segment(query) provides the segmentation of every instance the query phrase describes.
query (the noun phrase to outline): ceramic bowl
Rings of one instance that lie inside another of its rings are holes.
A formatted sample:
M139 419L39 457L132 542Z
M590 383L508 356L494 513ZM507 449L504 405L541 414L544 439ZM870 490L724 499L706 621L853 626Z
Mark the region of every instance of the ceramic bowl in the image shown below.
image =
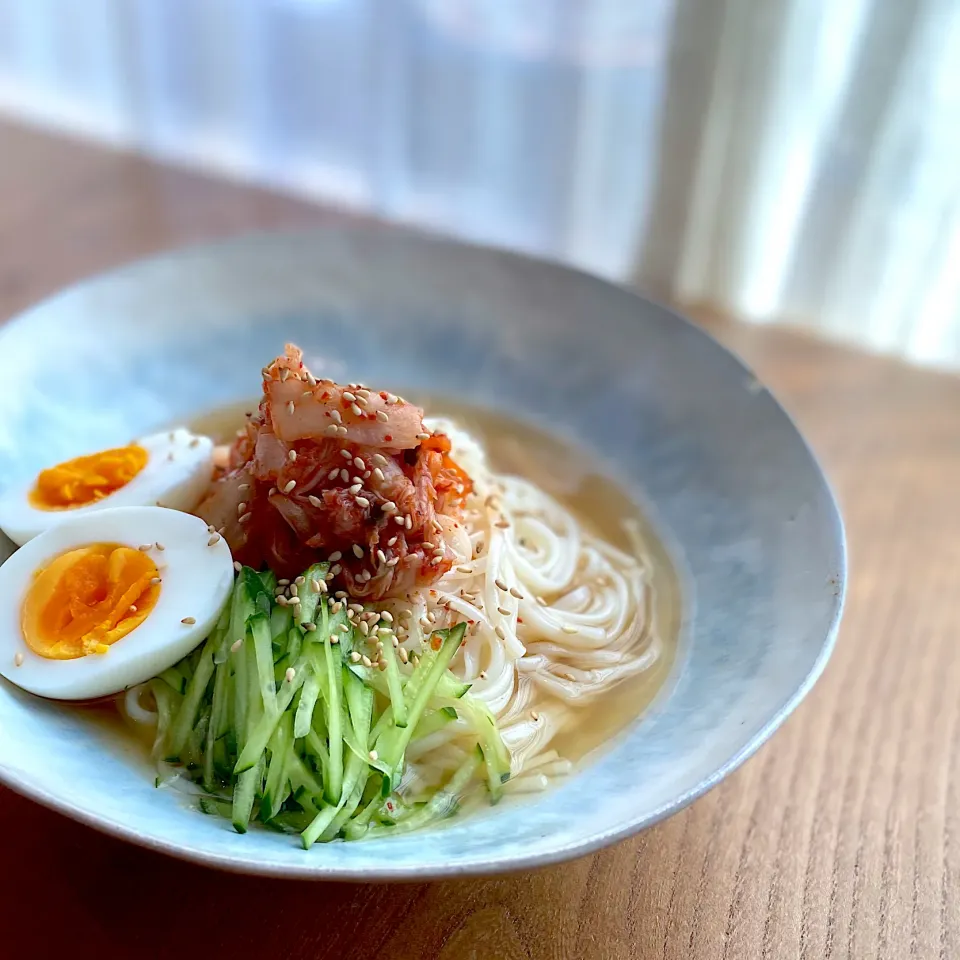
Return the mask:
M262 829L240 836L224 821L197 813L172 790L157 790L138 749L77 710L29 696L5 681L0 686L0 781L84 823L150 848L218 867L277 876L377 880L475 874L539 866L583 854L622 839L682 808L736 768L770 736L810 688L828 659L842 605L845 577L844 535L836 504L817 462L783 409L742 364L701 330L662 307L589 275L502 252L466 247L389 228L370 227L251 237L164 255L82 283L29 310L0 329L0 376L4 416L0 428L0 484L15 481L54 461L119 442L254 394L261 365L292 339L348 379L389 385L397 391L445 394L498 411L523 409L527 418L603 459L616 479L646 507L682 574L682 652L667 692L653 709L561 784L532 801L510 801L435 829L384 840L318 845L306 852L285 836Z

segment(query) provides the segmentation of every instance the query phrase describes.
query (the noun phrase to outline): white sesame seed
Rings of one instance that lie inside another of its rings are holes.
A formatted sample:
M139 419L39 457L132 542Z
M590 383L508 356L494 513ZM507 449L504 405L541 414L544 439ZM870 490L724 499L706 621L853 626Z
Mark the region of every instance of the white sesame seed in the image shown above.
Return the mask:
M237 490L240 492L247 492L250 488L250 483L243 483L238 485Z
M151 585L158 585L162 582L160 577L153 577L150 581Z
M17 667L21 666L24 661L24 656L22 652L16 652L14 659L14 663Z
M357 544L353 544L351 549L354 554L357 558L363 558L363 550L361 546Z
M460 573L467 574L473 573L473 568L469 566L459 566L455 569Z
M161 551L161 552L165 550L165 548L163 544L159 542L155 542L154 546L157 551Z
M380 618L389 623L394 622L394 617L390 611L385 610L380 613Z
M579 633L579 629L575 626L568 624L564 624L560 627L564 633L571 634L575 634Z
M425 440L430 438L431 434L424 432L416 434L417 439L421 440Z
M252 518L252 513L247 512L238 518L238 523L243 524L249 522Z
M412 530L412 519L408 514L404 519L404 525L407 530Z
M142 552L149 551L154 546L151 544L142 544L138 546L138 550Z
M195 618L191 617L182 618L180 622L185 625L192 625L196 623Z
M340 477L343 483L349 482L350 476L348 471L344 468L339 471Z
M509 591L510 595L519 600L524 599L524 595L515 587L511 587Z
M246 502L240 502L237 507L238 515L242 515L246 511L247 507ZM212 532L213 532L213 528L207 528Z
M535 722L539 721L540 717L539 713L535 710L530 710L530 716Z
M236 653L242 646L244 642L243 638L239 638L233 643L230 648L231 652Z
M350 658L353 663L357 663L361 661L361 657L360 652L354 651L350 653Z
M372 661L366 655L362 655L361 660L362 664L366 667L372 667Z
M369 632L369 625L367 621L362 621L358 624L358 628L363 635L364 636L368 636Z
M508 592L508 587L501 579L497 578L494 582L498 589L505 592Z
M287 606L289 602L286 597L282 595L277 595L277 601L278 605L283 606Z
M338 563L330 568L329 575L333 577L339 575L342 571L342 566Z
M342 416L338 410L334 409L330 414L331 419L335 421L335 423L340 424L342 421Z
M292 415L295 411L295 404L292 400L288 402L287 407L288 414Z
M504 616L511 616L511 611L507 609L502 607L497 607L497 612Z
M486 671L481 671L479 674L479 678L484 680L487 679L487 675Z
M207 544L209 546L213 546L221 540L221 536L217 533L215 533L208 539Z
M287 456L289 461L295 462L297 458L297 453L295 449L289 449Z
M328 560L332 563L334 563L342 558L342 552L338 550L339 551L335 551L329 555Z
M289 591L292 598L298 596L299 591L299 587L296 583L289 586Z
M296 673L293 667L288 667L285 673L285 678L287 683L292 683L295 677Z
M301 604L301 599L297 596L291 596L288 601L289 605L298 606Z
M350 632L351 628L345 624L341 624L337 627L341 633L346 633Z
M501 627L497 626L495 630L496 635L502 640L505 640L505 633Z
M376 411L376 416L379 421L383 423L387 423L389 421L389 417L387 413L381 409Z

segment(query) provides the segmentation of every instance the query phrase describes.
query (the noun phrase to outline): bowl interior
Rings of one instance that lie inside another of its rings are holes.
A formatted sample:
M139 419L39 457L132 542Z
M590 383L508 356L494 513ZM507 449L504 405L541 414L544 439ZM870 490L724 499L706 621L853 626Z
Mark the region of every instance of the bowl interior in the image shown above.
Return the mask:
M533 803L507 803L428 832L376 842L323 845L307 853L274 832L236 835L226 823L196 813L169 791L157 790L139 755L100 725L85 722L73 712L0 684L0 777L9 784L80 819L155 847L234 869L288 875L380 878L480 872L550 862L601 845L664 816L699 794L759 745L803 694L826 660L842 601L844 558L840 518L819 467L784 412L743 366L702 332L659 306L575 271L502 253L458 246L391 229L373 228L290 235L261 235L145 261L74 288L30 310L0 332L0 371L6 414L0 426L0 477L5 484L42 466L253 395L260 366L290 339L300 344L326 375L388 385L395 390L447 395L532 420L595 456L644 506L672 550L684 582L683 663L669 696L588 767Z

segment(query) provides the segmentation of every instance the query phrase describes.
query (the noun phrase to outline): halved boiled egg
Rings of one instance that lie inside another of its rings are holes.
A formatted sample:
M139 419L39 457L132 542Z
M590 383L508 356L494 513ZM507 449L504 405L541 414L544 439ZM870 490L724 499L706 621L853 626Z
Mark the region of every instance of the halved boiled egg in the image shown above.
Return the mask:
M28 542L0 567L0 674L30 692L56 699L88 699L112 694L153 677L185 656L209 635L230 594L235 576L228 544L195 516L161 507L121 507L73 517Z
M75 458L44 470L29 482L0 493L0 527L15 543L22 544L69 518L113 507L159 505L185 511L192 510L204 495L213 473L213 442L208 438L179 428L145 437L126 446L101 451Z

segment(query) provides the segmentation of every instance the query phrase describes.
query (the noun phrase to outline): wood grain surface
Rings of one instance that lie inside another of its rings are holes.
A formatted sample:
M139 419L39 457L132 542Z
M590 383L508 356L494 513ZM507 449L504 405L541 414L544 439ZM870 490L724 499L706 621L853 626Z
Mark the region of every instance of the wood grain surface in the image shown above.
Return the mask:
M745 766L689 809L628 842L563 866L487 880L388 886L271 881L221 874L141 851L105 837L0 789L1 956L353 958L388 960L706 958L960 958L960 805L958 603L960 560L960 381L782 331L704 319L711 331L745 359L786 405L820 457L839 494L848 529L852 570L847 608L835 656L812 694L778 734ZM0 125L0 320L81 276L163 248L259 227L321 223L341 215L303 203L16 127Z

